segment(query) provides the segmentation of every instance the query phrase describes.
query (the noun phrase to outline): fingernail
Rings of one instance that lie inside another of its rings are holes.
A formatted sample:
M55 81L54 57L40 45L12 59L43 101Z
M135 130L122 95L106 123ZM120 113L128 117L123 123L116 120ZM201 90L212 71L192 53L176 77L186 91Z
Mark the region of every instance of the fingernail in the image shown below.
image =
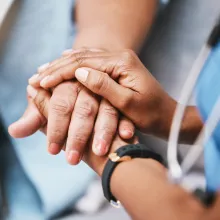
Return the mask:
M35 74L29 79L29 83L33 83L36 82L39 76L39 74Z
M78 80L82 82L86 82L89 72L85 69L81 68L79 68L75 71L75 75Z
M102 139L98 139L97 141L96 139L95 147L94 145L93 152L98 156L104 156L107 152L107 146L106 141Z
M130 138L133 137L134 133L133 131L125 129L126 130L122 130L121 133L121 135L126 138L126 137Z
M75 53L78 53L84 50L81 49L69 49L65 50L62 54L63 56L67 56Z
M40 85L40 86L45 87L49 81L53 78L53 75L49 75L47 76L41 80Z
M49 148L48 149L51 154L55 154L54 155L59 153L60 151L60 145L55 143L51 143L50 145L49 143Z
M36 96L38 92L36 89L29 85L27 87L27 92L29 96L33 99L35 99Z
M45 70L49 67L50 63L45 63L47 64L44 64L38 68L38 72L41 72Z
M70 150L72 151L67 152L67 159L69 163L73 165L77 165L80 161L80 156L79 152L75 150Z
M63 51L62 55L64 56L69 55L73 53L73 49L68 49L64 51Z

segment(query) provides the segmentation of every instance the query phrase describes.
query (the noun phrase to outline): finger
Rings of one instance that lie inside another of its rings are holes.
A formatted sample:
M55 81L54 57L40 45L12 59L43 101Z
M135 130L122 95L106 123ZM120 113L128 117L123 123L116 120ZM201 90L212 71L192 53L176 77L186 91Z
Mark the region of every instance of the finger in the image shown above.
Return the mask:
M68 65L69 63L69 61L68 56L63 56L57 59L52 62L47 62L49 63L44 64L38 68L38 70L37 74L35 74L28 80L29 84L33 86L34 87L40 87L40 81L47 75L44 73L49 73L54 71L58 69L59 68L63 67L63 65Z
M62 54L62 56L69 56L75 53L79 53L85 51L98 52L102 52L106 51L105 49L91 48L85 47L81 47L83 48L75 49L69 49L65 50Z
M66 68L75 65L79 65L80 61L80 59L76 58L79 56L84 57L91 56L91 54L94 56L98 54L103 53L103 52L104 51L92 49L94 50L84 50L80 49L78 50L74 50L70 53L71 52L65 52L65 54L69 53L68 56L63 56L54 61L50 63L45 64L38 68L38 74L36 74L32 77L29 80L29 84L35 87L37 87L41 86L44 88L49 88L53 87L53 86L49 87L47 84L47 82L57 78L55 76L59 77L59 83L54 84L54 86L59 84L65 80L66 80L65 75L63 79L61 72L69 70L69 68ZM78 54L77 56L74 54ZM72 79L73 77L69 78ZM71 72L73 71L72 69Z
M134 93L135 92L130 89L126 88L120 85L116 82L107 74L93 69L85 68L81 68L76 70L76 78L86 87L93 92L103 97L109 101L112 105L121 111L126 112L127 112L129 106Z
M47 132L48 144L48 151L52 154L57 154L60 152L64 145L66 138L67 138L68 130L72 114L78 94L80 90L81 85L77 82L64 82L56 87L53 92L53 94L50 101L49 112Z
M39 111L47 120L48 118L48 114L49 104L51 96L51 94L47 91L43 89L37 88L39 89L34 88L30 86L28 86L28 91L31 97Z
M82 64L85 64L83 63L90 65L94 68L98 66L99 67L101 61L105 60L104 57L109 57L108 53L104 52L90 52L85 51L78 53L74 53L66 59L61 63L60 64L58 68L54 67L53 68L49 68L38 76L37 79L33 79L35 80L37 85L39 85L44 88L50 88L55 86L61 83L61 82L75 78L75 70L80 67L83 66L87 66ZM110 63L112 62L108 62L109 67L114 65ZM115 63L115 60L111 61ZM101 59L99 58L102 57Z
M55 86L65 80L69 80L75 78L75 72L78 68L83 67L87 67L95 69L104 72L108 73L112 78L116 79L121 74L130 73L133 77L140 73L140 68L145 71L147 71L135 53L129 50L126 50L121 53L114 52L108 53L110 52L94 52L86 50L78 53L74 53L70 56L68 56L69 64L62 67L52 72L45 71L44 76L40 78L41 82L41 86L45 88L50 88ZM135 71L134 67L138 67L139 71Z
M45 121L45 123L41 126L39 130L45 134L46 136L47 134L47 124L48 118L49 104L51 96L51 93L43 89L39 88L37 89L29 85L27 88L27 90L28 94L31 99L31 100L42 117L44 117Z
M98 105L99 103L96 97L90 93L87 89L82 89L84 90L81 90L78 96L77 100L75 104L74 110L69 128L68 136L67 140L66 147L67 160L70 164L75 165L79 163L82 157L84 150L91 135L93 130L95 120L98 110Z
M38 68L38 70L37 74L33 75L29 80L29 84L35 87L40 87L40 81L48 75L62 67L67 65L70 64L71 60L69 58L70 55L75 53L78 51L71 50L72 52L67 55L68 52L66 50L66 56L62 56L55 60L51 62L44 64Z
M99 156L104 156L108 152L116 132L117 132L118 120L118 112L108 101L103 99L101 102L99 109L98 115L96 120L95 127L94 142L92 147L95 154Z
M28 106L23 116L16 122L9 126L8 130L10 135L15 138L23 138L29 136L33 134L41 128L43 128L47 121L43 114L40 112L38 108L35 104L32 98L32 97L35 98L39 92L39 90L35 89L30 86L27 87L28 99Z
M35 92L36 93L31 92L31 95L34 102L36 106L40 112L47 120L49 123L50 118L49 116L50 106L51 94L47 91L43 89L36 89L30 86L27 87L32 88L30 91L37 91L37 93ZM53 145L48 149L51 154L55 155L59 153L62 147L55 145ZM42 132L48 136L48 122L45 126L40 129Z
M14 138L22 138L27 137L33 134L39 130L39 129L45 125L46 121L46 120L40 113L37 108L34 104L32 100L29 99L28 104L28 106L24 114L20 119L9 126L8 131L10 135Z
M135 132L135 127L131 120L127 119L129 118L123 117L120 119L119 126L119 134L122 139L131 139L133 136Z

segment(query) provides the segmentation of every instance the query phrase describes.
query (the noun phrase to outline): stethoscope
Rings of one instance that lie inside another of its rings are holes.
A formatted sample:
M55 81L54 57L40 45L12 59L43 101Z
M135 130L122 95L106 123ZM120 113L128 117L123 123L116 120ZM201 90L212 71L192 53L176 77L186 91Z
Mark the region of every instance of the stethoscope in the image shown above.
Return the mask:
M193 145L188 152L181 164L178 161L178 144L179 132L181 127L181 123L184 117L184 113L188 103L191 97L196 84L202 70L208 59L213 48L217 45L220 40L220 17L219 19L214 27L208 40L201 50L197 58L183 87L175 113L173 119L171 127L170 135L168 141L167 161L168 163L168 177L171 182L177 184L181 184L184 178L189 172L192 167L198 159L202 153L205 145L209 139L212 135L220 120L220 96L207 120Z

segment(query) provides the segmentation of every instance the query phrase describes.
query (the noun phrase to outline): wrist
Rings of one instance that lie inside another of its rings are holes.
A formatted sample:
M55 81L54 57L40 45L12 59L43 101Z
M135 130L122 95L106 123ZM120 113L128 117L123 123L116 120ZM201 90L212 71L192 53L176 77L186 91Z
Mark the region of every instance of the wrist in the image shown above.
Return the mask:
M177 104L177 102L171 98L169 96L168 99L164 98L160 106L161 106L160 110L158 111L153 124L153 135L155 135L164 139L167 140L169 136L171 127ZM187 106L185 111L185 115L181 124L179 136L179 142L183 144L192 144L201 130L203 124L200 117L196 107L192 106Z
M136 42L131 42L127 40L123 37L118 34L113 32L114 31L109 31L109 29L98 27L97 28L93 27L94 28L79 31L76 37L73 47L75 49L84 47L93 48L97 48L106 50L111 51L118 51L124 49L131 49L135 50L136 48Z
M97 173L97 175L101 177L106 163L107 163L108 159L107 156L102 157L100 156L95 155L92 151L91 149L89 153L90 154L84 154L83 159L84 162L96 173Z
M141 144L131 144L123 147L119 149L114 153L109 156L110 159L105 166L102 177L102 183L105 197L106 197L108 201L111 201L116 202L117 200L111 192L110 188L110 184L112 175L117 167L118 166L127 162L135 159L136 158L143 158L148 160L151 159L155 160L164 165L164 161L162 157L146 146Z
M125 184L129 182L134 180L134 179L137 174L138 173L143 171L149 178L153 175L153 176L157 176L160 178L165 178L166 176L166 171L165 167L155 160L151 159L146 159L136 158L129 161L123 162L119 164L118 165L115 169L112 175L110 183L110 188L112 193L118 200L123 202L123 200L121 197L121 189L125 187Z
M154 114L151 117L150 127L147 123L146 126L147 130L144 132L159 137L166 140L168 139L172 122L174 113L176 108L177 102L170 97L168 96L164 96L166 97L161 98L156 107L155 108Z
M196 107L192 106L188 106L185 111L185 115L181 123L181 125L179 135L179 143L186 144L192 144L201 130L203 124L201 120ZM167 140L169 137L171 127L177 104L178 103L174 101L173 103L170 103L170 107L168 104L167 107L169 108L169 112L167 109L167 113L165 118L164 114L160 114L160 132L159 136Z

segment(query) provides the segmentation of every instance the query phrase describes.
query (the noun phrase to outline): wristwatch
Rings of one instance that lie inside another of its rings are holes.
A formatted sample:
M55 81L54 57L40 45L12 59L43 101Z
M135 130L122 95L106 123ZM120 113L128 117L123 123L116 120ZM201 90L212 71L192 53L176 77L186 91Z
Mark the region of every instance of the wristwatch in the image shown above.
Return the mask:
M158 154L156 153L151 149L142 144L132 144L121 147L114 153L109 154L109 159L105 166L102 176L102 183L103 191L105 198L109 201L111 205L117 208L120 207L120 202L112 195L110 187L110 182L112 174L119 163L124 161L128 161L134 158L144 158L153 159L159 162L164 165L165 165L163 158Z

